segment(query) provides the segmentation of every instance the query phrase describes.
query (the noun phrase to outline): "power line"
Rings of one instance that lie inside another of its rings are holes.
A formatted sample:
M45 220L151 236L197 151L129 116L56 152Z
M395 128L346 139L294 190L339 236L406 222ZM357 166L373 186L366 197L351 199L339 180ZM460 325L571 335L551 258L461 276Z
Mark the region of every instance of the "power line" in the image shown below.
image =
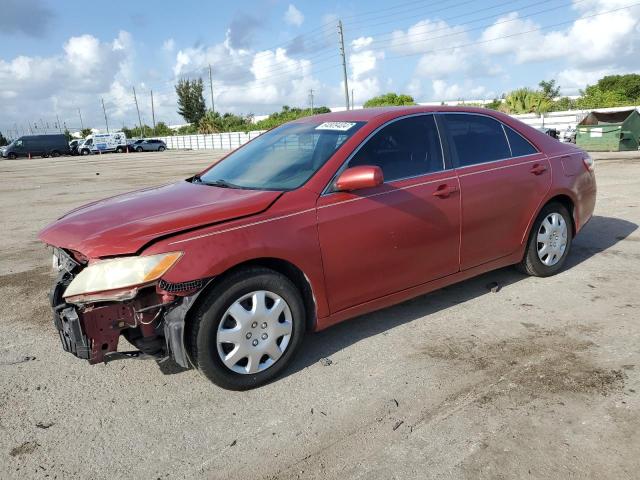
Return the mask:
M523 35L556 27L574 23L576 20L569 20L539 27L524 31L480 41L466 43L450 47L429 50L412 53L393 56L384 58L387 60L422 55L429 53L436 53L446 51L452 51L457 49L475 46L489 43L496 41ZM596 17L624 10L636 6L640 5L640 1L626 6L595 14L579 17L577 20L582 20Z
M507 5L511 5L515 2L509 0L490 7L483 8L444 18L438 19L438 22L444 22L448 25L425 32L413 35L419 36L449 29L481 21L500 17L504 15L516 11L511 8L489 15L454 24L449 24L450 21L460 18L491 10ZM398 28L390 31L374 32L368 33L367 36L374 37L373 44L387 41L380 37L388 37L398 32ZM541 4L548 3L555 0L543 0L527 5L523 6L519 8L518 12L528 9ZM567 5L565 3L560 7L555 7L552 9L563 8ZM572 3L579 3L587 0L577 0ZM550 9L545 10L549 11Z
M453 37L484 29L498 25L506 24L535 16L572 5L572 2L570 2L556 7L550 8L540 11L492 23L488 25L483 25L443 35L430 37L418 40L413 40L402 42L395 42L387 40L373 41L366 47L375 50L390 47L395 47L407 45L411 45L417 43L425 43L434 40ZM405 35L404 38L416 38L431 33L450 29L452 27L443 27L432 31ZM465 22L460 24L456 24L455 27L467 24L473 22ZM381 46L371 47L374 45L382 42ZM580 2L585 0L576 0Z

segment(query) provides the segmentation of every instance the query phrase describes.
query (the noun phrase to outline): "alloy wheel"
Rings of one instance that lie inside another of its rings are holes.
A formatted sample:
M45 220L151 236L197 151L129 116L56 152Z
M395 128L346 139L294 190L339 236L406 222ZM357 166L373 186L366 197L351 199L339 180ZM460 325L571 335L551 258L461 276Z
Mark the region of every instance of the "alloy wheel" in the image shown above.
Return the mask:
M272 366L285 352L291 339L293 331L293 325L291 309L285 300L274 292L259 290L247 294L234 301L224 314L219 324L216 337L217 352L224 365L234 372L241 374L254 374L265 370Z
M561 214L555 212L547 215L540 225L537 236L537 249L538 257L543 264L547 266L552 266L558 263L563 256L567 245L568 230L566 221Z

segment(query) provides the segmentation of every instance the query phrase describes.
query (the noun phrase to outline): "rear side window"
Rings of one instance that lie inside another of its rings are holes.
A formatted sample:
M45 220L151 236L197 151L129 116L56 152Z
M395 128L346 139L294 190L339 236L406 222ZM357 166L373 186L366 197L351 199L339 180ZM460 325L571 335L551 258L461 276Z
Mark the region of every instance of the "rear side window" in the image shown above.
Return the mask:
M529 155L537 153L537 150L521 135L506 125L504 125L505 130L511 149L513 158L514 157Z
M382 169L385 182L422 175L443 170L443 164L442 151L437 129L433 115L419 115L394 121L381 129L372 137L363 146L349 162L349 167L364 165L378 166Z
M444 114L444 118L452 154L457 166L461 167L504 159L511 157L511 152L501 123L494 119L487 116L467 114Z

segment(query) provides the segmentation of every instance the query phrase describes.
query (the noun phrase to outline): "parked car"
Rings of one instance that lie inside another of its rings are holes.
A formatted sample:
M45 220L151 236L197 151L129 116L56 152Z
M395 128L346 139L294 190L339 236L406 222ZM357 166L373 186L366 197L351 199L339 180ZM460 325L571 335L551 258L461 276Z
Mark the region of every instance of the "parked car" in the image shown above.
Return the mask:
M113 152L122 153L126 151L127 145L127 140L125 132L114 132L110 133L94 134L91 136L92 140L91 153L106 153Z
M79 144L77 148L79 155L88 155L92 153L93 143L93 139L91 135L88 136L88 137Z
M537 129L547 135L555 139L559 139L559 134L558 130L554 128L541 127Z
M494 269L514 264L530 275L545 277L560 272L571 249L572 241L592 216L596 199L594 164L589 155L572 145L562 143L506 115L485 109L440 106L364 109L306 117L266 132L199 174L177 183L125 194L78 208L46 227L38 237L54 249L54 263L60 271L51 295L55 321L64 349L92 364L142 354L171 358L183 367L195 367L217 385L231 389L248 389L272 380L290 363L306 331L318 331L352 317L395 304ZM121 334L140 351L128 354L116 351Z
M79 153L78 148L84 143L84 139L75 139L70 142L69 143L70 154L73 155L79 155Z
M140 139L128 145L129 151L143 152L144 151L164 151L167 147L165 142L161 140L157 139Z
M572 126L568 126L565 130L561 132L560 137L559 136L560 141L568 143L576 143L576 136L577 132L576 128Z
M62 134L49 134L45 135L31 135L19 137L10 143L2 152L2 156L6 158L13 159L20 157L38 156L45 157L51 156L56 157L65 154L69 154L70 152L66 137Z

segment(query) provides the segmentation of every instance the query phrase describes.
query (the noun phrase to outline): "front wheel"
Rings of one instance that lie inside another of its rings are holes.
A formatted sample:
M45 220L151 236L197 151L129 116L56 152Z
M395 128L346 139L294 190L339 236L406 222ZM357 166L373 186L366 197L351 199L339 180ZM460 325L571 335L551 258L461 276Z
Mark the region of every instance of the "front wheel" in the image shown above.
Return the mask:
M279 375L292 359L302 340L305 330L305 311L300 293L294 284L284 275L266 268L257 267L234 272L211 290L204 301L195 312L189 335L191 356L197 368L212 382L223 388L234 390L245 390L263 385Z
M165 149L165 147L164 146L160 146L158 149L159 152L163 152Z
M544 206L533 225L523 260L517 267L522 271L530 275L542 277L550 276L559 272L564 264L569 253L573 237L571 216L566 207L559 203L553 202Z
M142 152L143 150L143 148L141 147L137 147L136 150L138 152Z
M8 154L8 158L11 160L15 160L17 157L18 156L14 153L12 152Z

